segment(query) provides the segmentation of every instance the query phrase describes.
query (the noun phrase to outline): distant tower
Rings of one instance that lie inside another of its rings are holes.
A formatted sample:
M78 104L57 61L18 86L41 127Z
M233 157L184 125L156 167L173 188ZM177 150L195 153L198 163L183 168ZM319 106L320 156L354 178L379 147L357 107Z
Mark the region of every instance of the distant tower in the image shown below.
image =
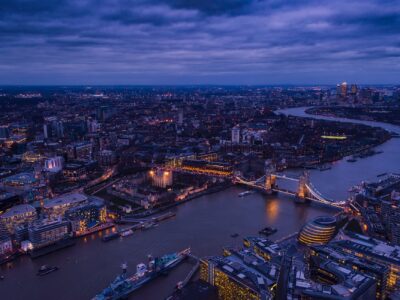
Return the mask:
M351 87L351 93L352 95L356 95L358 91L358 88L356 84L352 84Z
M239 144L240 142L240 128L238 125L232 128L231 136L231 140L233 144Z
M181 108L178 113L178 125L182 126L183 124L184 118L183 111Z
M347 95L347 84L348 83L344 82L342 84L341 82L340 88L340 92L342 97L345 98Z

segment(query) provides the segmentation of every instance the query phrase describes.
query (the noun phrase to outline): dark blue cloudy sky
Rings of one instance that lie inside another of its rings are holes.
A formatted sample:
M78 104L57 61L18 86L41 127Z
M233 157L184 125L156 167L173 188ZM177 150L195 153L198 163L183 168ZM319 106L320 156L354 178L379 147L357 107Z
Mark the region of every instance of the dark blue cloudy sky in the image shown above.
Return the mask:
M0 84L302 84L333 83L344 81L363 83L400 83L400 0L208 0L0 0Z

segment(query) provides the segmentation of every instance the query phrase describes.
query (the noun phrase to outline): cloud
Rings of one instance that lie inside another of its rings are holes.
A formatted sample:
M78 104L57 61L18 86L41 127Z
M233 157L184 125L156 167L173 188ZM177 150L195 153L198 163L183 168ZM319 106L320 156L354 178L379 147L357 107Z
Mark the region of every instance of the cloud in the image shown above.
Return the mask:
M400 74L399 40L400 36L400 5L398 1L356 0L351 2L340 0L327 1L307 0L300 1L266 0L109 0L70 0L52 1L20 0L8 1L0 0L0 84L19 83L61 83L116 83L147 84L168 83L172 84L189 83L290 83L331 83L342 81L395 82Z

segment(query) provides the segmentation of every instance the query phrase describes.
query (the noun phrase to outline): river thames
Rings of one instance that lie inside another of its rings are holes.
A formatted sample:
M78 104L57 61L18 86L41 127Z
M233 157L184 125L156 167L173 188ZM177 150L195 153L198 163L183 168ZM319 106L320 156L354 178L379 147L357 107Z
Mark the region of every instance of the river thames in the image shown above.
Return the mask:
M262 227L269 226L277 227L278 232L270 238L277 239L298 231L305 222L317 216L335 214L336 210L313 204L296 204L291 197L281 195L269 197L257 193L241 198L237 194L245 189L237 187L233 187L226 190L195 199L176 208L176 217L160 223L158 227L145 231L135 233L134 235L105 243L101 241L101 233L92 235L78 241L76 246L33 260L25 257L2 267L0 273L6 277L0 284L1 299L56 299L60 300L81 299L89 299L109 284L120 271L120 265L124 262L128 262L128 272L134 273L136 264L145 260L148 254L159 255L180 250L189 246L196 256L220 255L223 246L241 245L242 237L256 234ZM329 198L340 200L346 199L348 195L347 189L363 180L377 180L377 175L386 172L400 172L400 139L392 139L377 148L384 153L350 163L345 160L334 163L330 170L323 171L315 170L311 171L311 180L316 188ZM163 299L172 292L176 283L184 278L191 266L186 263L171 272L168 277L158 278L133 294L129 299ZM38 269L42 264L57 265L60 270L48 276L42 277L35 276ZM289 114L305 116L304 107L280 111ZM400 133L400 127L371 122L361 122L370 125L378 125ZM239 233L239 238L231 238L232 233ZM292 171L287 174L298 173Z

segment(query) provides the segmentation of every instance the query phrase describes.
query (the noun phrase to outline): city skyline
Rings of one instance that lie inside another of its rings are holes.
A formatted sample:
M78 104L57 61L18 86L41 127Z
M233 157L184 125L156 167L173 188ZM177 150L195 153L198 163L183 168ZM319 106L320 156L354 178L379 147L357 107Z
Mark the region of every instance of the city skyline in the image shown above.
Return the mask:
M3 41L0 51L0 85L176 85L211 84L224 85L335 84L344 80L360 84L396 84L400 71L399 63L400 47L396 41L400 33L400 6L397 1L336 1L332 2L298 1L288 4L282 1L173 1L165 0L143 1L114 1L107 4L90 1L17 1L2 3L0 31Z

